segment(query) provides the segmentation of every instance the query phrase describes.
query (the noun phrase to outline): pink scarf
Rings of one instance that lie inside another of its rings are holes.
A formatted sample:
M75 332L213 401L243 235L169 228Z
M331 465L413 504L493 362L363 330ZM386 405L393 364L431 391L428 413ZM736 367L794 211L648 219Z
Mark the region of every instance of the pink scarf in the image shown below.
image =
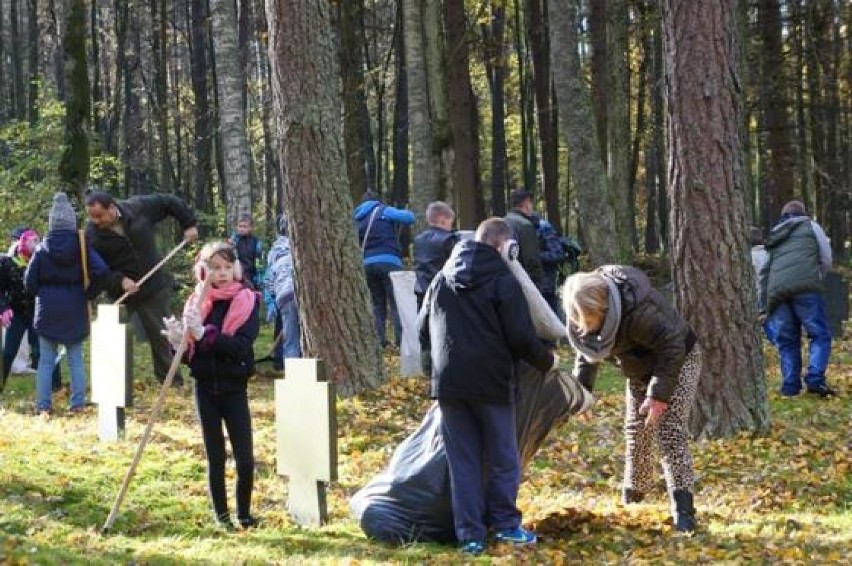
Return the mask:
M256 300L256 293L239 282L234 281L223 287L209 287L203 302L198 307L202 322L206 319L212 309L213 302L221 300L230 300L231 302L222 325L221 332L226 335L231 336L247 321L253 312ZM187 301L184 309L184 313L195 304L204 283L199 282Z

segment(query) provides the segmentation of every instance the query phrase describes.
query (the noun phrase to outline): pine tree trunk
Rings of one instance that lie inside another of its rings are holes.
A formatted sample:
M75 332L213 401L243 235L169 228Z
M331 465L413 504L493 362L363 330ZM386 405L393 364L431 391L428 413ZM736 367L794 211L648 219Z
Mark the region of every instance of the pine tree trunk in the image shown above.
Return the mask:
M729 436L740 430L767 431L769 423L769 410L755 307L755 280L745 233L745 211L740 130L740 83L737 74L737 33L734 0L665 0L664 7L665 80L667 99L667 139L669 155L669 186L673 250L671 257L677 307L696 332L705 357L691 424L693 436L701 438Z
M234 226L240 216L252 214L250 167L250 157L246 127L246 119L242 102L242 90L245 79L241 66L237 41L237 16L233 0L211 0L210 4L213 42L216 64L216 74L219 108L219 127L222 146L224 182L227 193L227 211L226 218L227 226Z
M212 183L212 138L208 79L207 42L207 14L203 0L191 0L190 57L192 90L194 97L193 114L194 136L193 150L194 164L192 175L193 200L197 211L212 212L212 204L209 194Z
M608 55L607 28L607 0L589 0L588 5L588 15L589 37L591 50L590 65L592 106L593 105L597 138L600 149L600 154L605 164L608 157L608 145L607 141L608 129L608 122L607 101L609 94L609 78L607 68Z
M432 144L436 176L435 199L447 200L452 192L454 154L451 128L449 122L449 111L446 58L444 51L445 40L443 31L442 0L424 0L423 9L424 44L426 59L427 83L429 87L429 105L431 118L433 139Z
M69 99L66 108L64 139L65 146L59 166L60 179L67 191L78 195L78 202L84 202L84 193L88 179L90 157L89 146L90 87L87 69L86 36L86 13L85 0L72 0L68 14L64 49L67 81L70 86Z
M39 65L40 43L38 19L38 0L28 0L29 9L28 20L29 25L28 52L29 86L28 109L27 113L30 125L35 125L39 119L39 109L38 105L39 91Z
M491 0L491 20L488 25L483 25L483 34L486 44L484 48L486 75L487 73L491 100L491 214L497 216L505 216L507 209L508 177L505 126L505 100L504 83L506 60L504 42L505 18L505 0Z
M267 5L270 55L285 192L285 210L288 216L294 257L297 296L302 324L302 341L304 356L324 358L340 395L352 395L380 384L383 379L382 361L375 333L367 287L360 260L361 256L350 216L352 201L346 181L340 120L340 77L330 18L330 2L311 0L268 0Z
M766 180L765 192L767 217L772 222L779 218L783 205L794 197L794 185L797 174L795 168L795 148L792 142L792 126L788 112L786 69L783 52L781 8L778 0L761 0L759 8L759 20L762 43L762 62L763 78L760 91L764 114L763 123L767 149Z
M422 0L401 0L403 7L403 23L408 92L408 121L412 158L412 179L410 189L410 208L417 218L416 229L423 225L426 206L437 197L438 173L434 162L432 120L430 109L429 90L424 43Z
M629 104L630 84L628 57L629 48L628 39L628 9L626 0L606 0L607 18L607 50L608 90L606 98L607 118L607 138L608 157L606 161L608 168L608 178L615 214L619 262L628 263L632 260L632 244L635 231L633 197L630 181L631 140L630 133L630 108Z
M447 41L449 89L450 93L450 122L454 144L454 194L453 203L456 209L458 227L465 229L474 229L483 218L480 214L483 204L478 201L476 188L481 186L481 179L479 173L479 151L475 116L477 111L470 75L469 51L465 34L467 28L464 4L464 0L445 0L444 4Z
M363 98L363 92L366 87L363 73L364 63L362 48L363 42L359 39L360 22L364 8L363 0L351 0L339 4L340 48L340 65L342 73L343 97L343 131L347 173L352 199L357 202L368 188L366 169L366 161L360 133L361 123L359 116L359 93Z
M575 2L568 2L566 6L558 0L548 0L550 19L551 59L554 65L553 73L560 117L567 143L570 162L570 176L577 195L579 221L585 240L584 245L593 266L616 262L617 258L617 244L615 228L614 210L608 192L606 177L600 153L589 91L581 71L575 27L577 14Z
M21 19L19 9L20 0L10 0L10 26L9 30L11 46L10 50L12 70L12 99L15 119L26 120L27 112L26 83L23 65L23 48L24 44L21 38ZM85 37L85 28L83 32Z
M396 204L409 202L409 121L408 74L407 70L405 42L406 38L403 2L398 2L396 10L396 30L394 36L394 46L396 83L394 97L394 105L392 147L393 174L391 190L392 202Z

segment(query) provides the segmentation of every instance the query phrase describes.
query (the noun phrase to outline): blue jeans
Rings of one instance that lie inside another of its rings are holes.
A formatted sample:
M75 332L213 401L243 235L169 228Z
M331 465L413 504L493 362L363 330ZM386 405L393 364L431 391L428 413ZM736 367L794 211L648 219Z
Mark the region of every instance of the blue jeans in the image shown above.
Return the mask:
M37 405L38 411L52 409L52 375L56 368L57 351L60 343L39 337L40 355L37 370L36 383ZM86 374L83 359L83 340L75 343L65 343L70 375L70 385L71 389L70 408L84 407L86 399Z
M515 406L508 403L504 404L480 402L464 399L438 399L442 417L441 429L450 471L451 495L456 535L460 542L486 540L488 528L496 530L513 529L521 525L521 514L516 505L516 500L521 477L515 421Z
M783 381L781 391L782 395L794 395L799 393L801 389L802 356L801 350L802 326L809 336L808 365L805 380L808 389L816 389L825 385L825 373L831 350L831 334L827 324L823 296L818 293L802 293L779 305L769 317L768 326L775 332L774 341L779 351L781 369Z
M386 324L389 305L395 336L395 343L398 347L401 342L402 327L396 306L390 274L395 271L399 271L400 267L390 263L376 263L365 265L365 270L368 287L370 292L378 339L381 346L387 345L386 334Z
M3 349L3 378L2 385L5 385L6 380L10 374L11 368L19 349L25 333L26 333L30 347L31 355L31 360L33 367L37 368L39 361L39 340L32 326L32 320L27 320L15 315L13 318L9 327L6 331ZM53 376L53 385L59 387L61 376L58 366L54 371Z
M299 318L298 307L296 300L291 300L279 308L282 328L284 335L282 352L284 358L301 358Z

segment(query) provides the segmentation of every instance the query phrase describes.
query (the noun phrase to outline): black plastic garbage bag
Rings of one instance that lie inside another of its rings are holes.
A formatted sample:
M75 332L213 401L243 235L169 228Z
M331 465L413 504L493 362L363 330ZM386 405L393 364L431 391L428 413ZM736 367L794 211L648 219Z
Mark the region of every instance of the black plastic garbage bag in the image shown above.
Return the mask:
M388 467L354 495L350 501L350 508L368 537L389 543L402 544L418 541L430 541L450 543L455 541L450 489L449 471L440 430L441 413L436 402L430 408L418 429L403 441L394 452ZM524 364L519 381L521 392L517 410L518 444L523 470L527 466L549 432L573 415L583 411L593 403L593 397L571 376L554 370L545 375Z

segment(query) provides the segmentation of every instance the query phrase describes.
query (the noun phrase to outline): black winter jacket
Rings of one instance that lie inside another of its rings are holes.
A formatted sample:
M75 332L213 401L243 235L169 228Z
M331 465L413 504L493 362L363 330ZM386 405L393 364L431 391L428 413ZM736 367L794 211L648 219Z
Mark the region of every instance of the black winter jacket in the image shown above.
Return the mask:
M628 379L638 381L647 387L647 397L668 403L680 378L680 372L686 356L695 345L696 336L687 323L651 284L644 272L632 267L609 265L595 270L615 281L621 292L622 314L611 356ZM599 364L592 363L578 353L575 359L575 375L584 386L591 391L597 374ZM574 331L573 325L569 325L569 331Z
M32 321L34 314L35 294L26 290L24 280L26 265L21 263L13 256L0 255L0 314L10 307L15 316L25 321Z
M191 209L180 199L172 195L154 195L136 196L117 203L121 216L120 221L124 231L123 235L111 229L100 229L90 222L87 226L86 236L94 248L110 268L111 273L107 276L105 286L108 294L113 301L123 294L121 283L124 276L137 281L162 259L155 248L155 225L170 215L178 221L182 230L195 226L196 220ZM165 269L161 269L140 287L139 291L126 299L128 304L138 303L164 289L171 288L173 281L171 276Z
M543 372L553 365L553 356L536 335L526 300L519 284L496 250L487 244L467 240L456 244L449 259L429 288L419 315L418 326L421 345L424 350L431 350L431 398L463 398L486 402L507 403L515 401L517 387L516 362L523 360Z
M535 219L518 210L514 209L507 213L504 219L512 228L518 243L519 251L518 261L530 277L537 288L541 289L543 275L543 270L538 232Z
M458 232L445 230L441 228L432 226L416 235L413 242L413 252L416 277L415 292L422 294L426 292L433 278L443 267L450 255L454 246L459 240Z
M196 381L196 388L209 393L222 394L238 392L246 390L249 377L254 374L254 351L253 346L259 331L259 300L256 300L253 311L248 320L231 336L221 335L221 328L231 301L214 301L211 311L204 321L204 325L214 325L218 331L212 341L205 333L205 338L195 344L195 350L191 359L185 358L189 366L191 375Z

